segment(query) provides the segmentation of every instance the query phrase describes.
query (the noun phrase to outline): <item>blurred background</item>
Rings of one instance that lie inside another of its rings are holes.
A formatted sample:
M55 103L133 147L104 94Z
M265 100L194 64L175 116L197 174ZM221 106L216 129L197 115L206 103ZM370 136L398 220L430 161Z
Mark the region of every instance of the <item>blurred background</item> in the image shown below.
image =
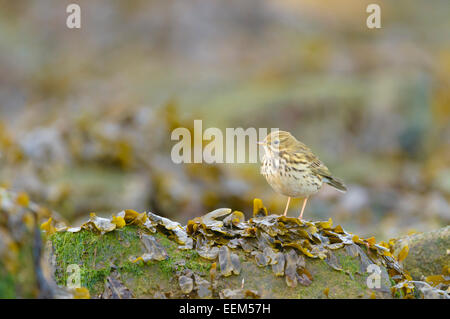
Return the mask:
M242 211L250 218L253 197L261 198L272 213L283 213L286 198L272 191L259 171L259 164L174 164L169 156L173 143L169 135L175 127L193 128L193 119L203 119L203 127L277 128L289 131L313 150L335 174L347 183L349 192L341 194L326 186L309 201L305 213L306 219L325 220L330 217L348 231L382 240L418 231L430 230L450 224L450 212L450 4L448 0L421 1L417 0L376 1L250 0L205 1L193 0L147 1L106 0L88 1L13 1L1 0L0 5L0 185L16 191L26 191L33 201L44 204L58 212L72 225L81 224L91 211L108 216L125 208L153 212L183 223L222 206ZM370 2L381 5L382 29L368 29L366 7ZM81 6L82 29L68 29L66 7L73 2ZM291 203L290 216L298 216L300 200Z

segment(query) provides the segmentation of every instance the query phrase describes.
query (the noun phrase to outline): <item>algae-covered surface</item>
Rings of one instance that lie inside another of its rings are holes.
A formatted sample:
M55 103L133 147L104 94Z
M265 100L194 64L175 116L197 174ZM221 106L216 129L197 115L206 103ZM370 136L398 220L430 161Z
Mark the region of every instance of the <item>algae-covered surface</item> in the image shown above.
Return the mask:
M154 234L155 238L164 248L167 252L169 257L163 261L133 262L136 258L145 252L145 248L140 239L141 232L137 226L126 226L126 227L101 235L85 230L75 233L66 232L53 234L51 238L56 258L56 270L55 274L59 285L66 285L68 274L66 270L70 264L76 264L80 266L81 276L81 285L89 289L92 296L98 296L103 292L105 281L108 276L117 276L123 283L132 288L134 297L153 296L157 291L164 290L170 291L176 289L177 282L173 280L174 274L184 268L188 268L204 275L209 271L210 263L202 260L195 251L178 250L176 243L158 233ZM177 263L180 261L185 261L184 265Z
M104 289L106 278L110 276L115 276L133 291L133 297L152 297L158 292L166 292L171 297L199 297L195 292L184 295L179 292L177 276L188 269L210 281L210 271L213 261L202 258L195 250L179 250L176 242L166 238L163 234L157 233L153 235L157 241L166 250L168 257L163 261L135 262L136 257L144 253L145 249L140 239L140 229L135 226L127 226L109 233L101 235L84 230L76 233L54 233L51 238L57 265L55 274L59 285L66 285L68 274L67 267L72 264L80 265L81 275L81 285L89 289L91 296L100 296ZM344 270L348 273L332 270L323 259L308 259L307 267L314 278L309 286L298 285L295 289L287 287L284 278L274 276L269 266L261 267L257 265L255 261L246 257L243 251L239 253L242 269L241 273L236 276L222 277L217 282L216 290L240 288L243 279L245 288L257 291L262 298L326 298L324 290L329 288L329 298L349 298L370 297L372 291L367 288L366 281L368 274L360 272L360 263L358 259L343 252L337 253L338 259ZM374 290L379 297L387 297L386 291L382 292Z
M450 245L450 226L448 226L425 234L420 233L397 239L395 245L396 251L400 252L403 247L408 247L409 252L403 263L410 273L415 280L421 280L425 275L425 277L438 274L448 275L444 269L448 269L450 266L450 253L449 249Z
M314 222L270 214L259 199L254 200L254 216L247 220L241 212L223 208L193 219L184 226L176 222L149 212L123 211L109 218L101 218L92 213L88 221L78 227L67 227L57 214L29 201L26 194L0 190L0 296L4 298L36 297L73 298L342 298L388 298L395 297L448 298L448 267L426 278L426 282L413 281L402 265L408 255L407 245L397 255L391 242L377 244L374 238L364 239L347 232L340 226L333 226L332 220ZM78 288L73 285L78 275L80 280ZM44 252L42 239L47 242ZM15 232L8 231L13 224Z
M50 237L56 262L54 271L57 282L60 286L66 285L70 274L69 266L75 264L80 267L81 286L86 287L93 297L104 297L105 289L113 282L127 289L132 297L181 298L239 298L244 297L261 298L391 298L391 284L400 283L408 276L392 257L388 249L375 243L373 239L366 240L345 232L340 226L332 227L332 221L322 222L311 222L269 214L260 201L255 199L254 217L246 222L242 213L228 209L219 209L190 221L185 226L151 213L138 213L131 210L123 211L109 220L92 214L89 220L80 227L53 229L50 221L42 227L52 233ZM369 265L376 265L378 282L374 287L369 282L374 274Z

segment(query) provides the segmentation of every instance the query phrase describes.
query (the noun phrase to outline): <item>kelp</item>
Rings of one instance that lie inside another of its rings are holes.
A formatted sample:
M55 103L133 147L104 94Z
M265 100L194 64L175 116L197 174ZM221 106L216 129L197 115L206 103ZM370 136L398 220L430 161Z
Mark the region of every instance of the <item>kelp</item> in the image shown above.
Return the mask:
M181 290L186 294L194 290L203 296L211 296L213 283L218 274L224 277L241 274L241 265L237 250L247 254L260 267L270 267L275 276L285 277L287 286L295 288L298 284L308 286L315 280L306 267L305 257L322 260L334 271L345 271L350 277L354 275L348 271L344 270L334 252L338 249L345 249L348 255L359 259L360 265L359 274L366 273L368 265L375 264L386 267L390 277L395 283L392 289L393 295L399 291L406 297L411 296L414 292L414 286L409 275L392 255L389 245L382 242L377 244L374 237L365 239L345 231L340 225L334 226L331 218L326 221L313 222L294 218L270 214L259 199L254 199L253 218L246 220L243 213L226 208L217 209L203 216L189 220L186 226L149 212L141 214L127 209L108 220L91 214L90 220L81 226L81 228L103 234L118 227L124 227L123 222L127 225L136 225L150 234L160 232L177 242L180 249L193 249L203 258L213 261L217 261L220 268L216 270L216 263L212 264L210 271L211 282L199 277L197 279L183 275L178 278ZM147 252L134 261L164 260L168 255L152 236L143 234L142 239ZM232 296L245 296L245 289L223 291L218 294L225 298ZM51 231L52 222L50 219L43 228ZM67 226L58 231L72 231ZM404 258L404 251L400 257Z
M267 210L259 199L254 199L253 218L247 221L239 214L228 209L218 209L202 217L198 217L189 221L186 229L188 234L196 240L196 248L200 255L210 259L216 255L215 247L227 247L233 249L241 248L244 252L253 256L256 264L261 267L271 266L273 273L277 276L286 276L286 282L288 286L294 287L299 283L303 285L310 285L313 279L311 275L305 267L304 258L312 258L323 259L334 271L344 271L333 251L344 247L351 256L359 257L360 263L360 273L365 273L369 264L378 264L386 267L396 282L409 280L408 274L390 254L389 249L380 244L376 244L375 238L364 239L345 231L340 225L334 226L331 218L326 221L311 222L289 217L269 214ZM227 275L232 274L229 257L223 257L222 261L227 260L226 264L221 265ZM229 222L235 220L234 224ZM211 251L211 255L206 254Z
M154 237L146 234L141 235L141 240L146 250L146 254L145 252L141 257L139 257L135 260L132 262L136 262L140 260L147 262L153 260L159 261L166 260L168 257L167 253L163 247L156 241Z
M285 262L285 256L283 253L279 252L277 252L274 257L272 266L272 270L275 276L279 277L284 276Z
M184 294L188 294L193 290L194 286L194 282L192 278L187 276L186 276L183 275L178 278L179 282L179 285L181 290Z
M197 291L197 295L201 298L205 298L212 297L212 288L211 283L207 280L198 275L194 274L195 284L195 288Z
M241 289L224 289L218 293L221 299L242 299L247 298L256 299L260 298L260 296L258 292L254 290L246 289Z
M101 297L104 299L128 299L133 297L132 293L131 292L120 280L112 276L108 276L105 281L105 288L103 293Z
M148 212L147 214L149 222L142 224L146 229L151 231L156 228L164 233L168 234L168 237L173 239L180 245L180 249L193 249L193 239L188 236L186 232L186 227L182 227L178 222L174 222L167 218L162 217L152 213Z
M235 254L231 252L227 246L222 246L219 250L218 254L221 273L222 275L226 277L232 275L232 274L239 275L241 270L241 263L240 265L239 257Z
M91 213L89 221L83 224L84 225L80 228L95 232L99 232L100 234L104 234L112 231L116 228L116 224L112 222L112 220L105 218L98 217L95 213Z

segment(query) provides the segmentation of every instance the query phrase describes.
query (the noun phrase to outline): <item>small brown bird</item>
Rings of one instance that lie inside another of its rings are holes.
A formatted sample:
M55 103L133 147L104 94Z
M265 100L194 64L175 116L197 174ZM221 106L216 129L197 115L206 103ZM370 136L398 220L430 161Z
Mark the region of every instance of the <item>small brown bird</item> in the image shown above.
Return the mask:
M258 142L258 144L263 145L265 153L262 163L261 172L265 177L268 182L275 191L288 197L287 204L283 215L286 216L291 197L297 197L304 198L302 208L299 217L301 220L309 196L318 192L322 186L324 182L332 186L341 192L345 192L347 189L343 182L333 176L326 166L317 158L307 146L299 141L288 132L282 131L276 131L267 135L263 142Z

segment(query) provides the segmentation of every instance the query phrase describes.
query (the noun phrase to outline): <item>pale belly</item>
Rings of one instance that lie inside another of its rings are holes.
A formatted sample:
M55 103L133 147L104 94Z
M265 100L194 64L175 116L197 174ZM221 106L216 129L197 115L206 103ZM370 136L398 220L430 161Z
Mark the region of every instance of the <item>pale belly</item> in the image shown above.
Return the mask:
M282 161L280 162L264 159L261 169L262 174L273 189L277 192L286 196L293 197L307 197L318 192L322 185L322 179L314 175L310 174L308 169L304 168L299 171L286 171L284 167L285 163Z

